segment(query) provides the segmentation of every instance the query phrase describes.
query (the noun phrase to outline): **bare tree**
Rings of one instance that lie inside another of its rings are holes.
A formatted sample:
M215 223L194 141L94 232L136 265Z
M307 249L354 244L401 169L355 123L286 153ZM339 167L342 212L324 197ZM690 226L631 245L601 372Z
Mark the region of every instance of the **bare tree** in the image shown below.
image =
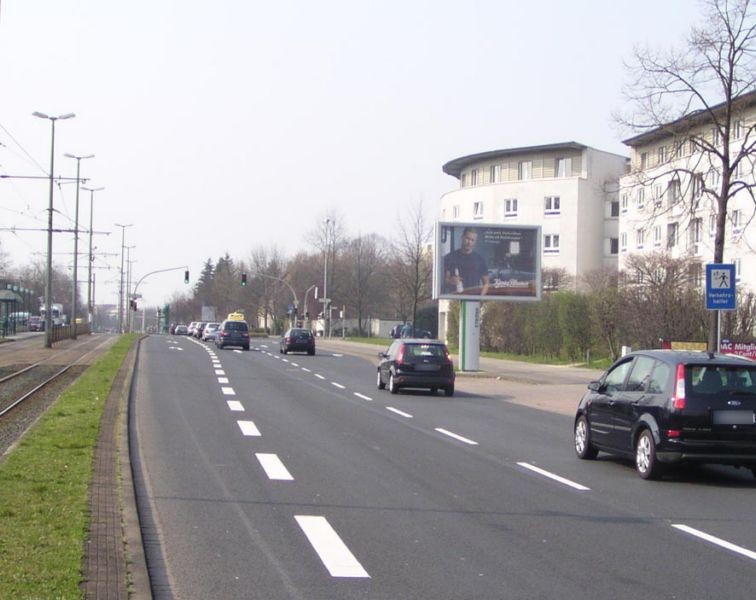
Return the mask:
M385 241L376 234L358 236L344 245L342 259L345 275L344 289L349 300L346 304L352 308L357 317L360 335L364 333L364 322L370 312L377 309L383 296L385 271L382 267L385 261Z
M409 209L405 219L400 220L398 238L394 244L394 259L391 266L392 287L400 307L405 304L414 326L417 316L418 306L431 297L432 274L433 264L430 243L432 232L432 224L428 223L423 213L423 202L419 201Z
M739 172L752 174L756 152L756 122L747 123L743 114L756 104L755 57L756 24L750 0L701 0L705 18L701 27L693 27L685 45L664 53L644 47L637 48L630 69L633 77L627 89L631 107L630 114L619 117L620 122L637 132L659 132L676 140L669 159L669 168L664 175L673 175L672 181L686 181L693 191L687 197L692 212L702 197L708 198L716 218L713 262L723 263L728 202L738 194L746 194L754 200L753 177L741 177ZM673 160L685 144L694 150L693 159L686 164ZM716 345L717 329L716 312L710 322L708 344L711 349Z

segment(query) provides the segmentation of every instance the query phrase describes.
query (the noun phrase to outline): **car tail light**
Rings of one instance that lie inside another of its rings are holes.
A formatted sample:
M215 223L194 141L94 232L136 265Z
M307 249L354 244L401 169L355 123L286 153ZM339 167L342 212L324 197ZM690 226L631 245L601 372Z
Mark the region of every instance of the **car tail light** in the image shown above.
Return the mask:
M399 364L403 363L404 352L406 347L404 344L401 344L396 359L396 363Z
M223 330L225 331L222 331L218 334L222 337L227 337L229 335L227 331Z
M685 388L685 366L680 362L677 366L672 402L673 409L680 410L684 409L686 405Z
M674 429L666 430L666 433L667 438L680 438L681 436L681 430Z

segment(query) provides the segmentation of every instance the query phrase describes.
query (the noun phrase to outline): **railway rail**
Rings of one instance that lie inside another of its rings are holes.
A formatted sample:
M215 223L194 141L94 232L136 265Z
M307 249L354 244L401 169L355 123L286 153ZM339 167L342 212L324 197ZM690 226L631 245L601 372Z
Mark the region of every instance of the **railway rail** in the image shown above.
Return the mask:
M115 336L88 336L62 343L53 349L41 348L40 338L27 338L22 341L3 344L0 348L0 454L12 447L37 419L78 376L116 340Z

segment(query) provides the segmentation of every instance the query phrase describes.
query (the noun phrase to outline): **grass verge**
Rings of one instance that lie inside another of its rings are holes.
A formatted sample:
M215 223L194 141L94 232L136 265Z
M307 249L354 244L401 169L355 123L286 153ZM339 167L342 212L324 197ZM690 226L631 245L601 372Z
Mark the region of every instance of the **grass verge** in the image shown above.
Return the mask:
M85 543L88 529L88 489L92 476L94 447L98 438L101 416L115 377L137 335L123 335L107 353L80 376L24 437L18 446L0 464L0 598L45 598L66 599L83 597L80 588Z

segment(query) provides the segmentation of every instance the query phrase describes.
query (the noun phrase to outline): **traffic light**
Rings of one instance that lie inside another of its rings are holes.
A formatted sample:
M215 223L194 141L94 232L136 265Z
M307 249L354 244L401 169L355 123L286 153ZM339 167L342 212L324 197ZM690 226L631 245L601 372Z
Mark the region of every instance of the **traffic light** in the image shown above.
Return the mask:
M241 276L241 286L246 286L247 284L247 275L246 273L242 273Z
M131 300L130 302L130 306L133 311L137 311L138 310L137 305L137 301L135 300Z
M189 270L185 270L184 277L184 283L187 284L189 283Z

